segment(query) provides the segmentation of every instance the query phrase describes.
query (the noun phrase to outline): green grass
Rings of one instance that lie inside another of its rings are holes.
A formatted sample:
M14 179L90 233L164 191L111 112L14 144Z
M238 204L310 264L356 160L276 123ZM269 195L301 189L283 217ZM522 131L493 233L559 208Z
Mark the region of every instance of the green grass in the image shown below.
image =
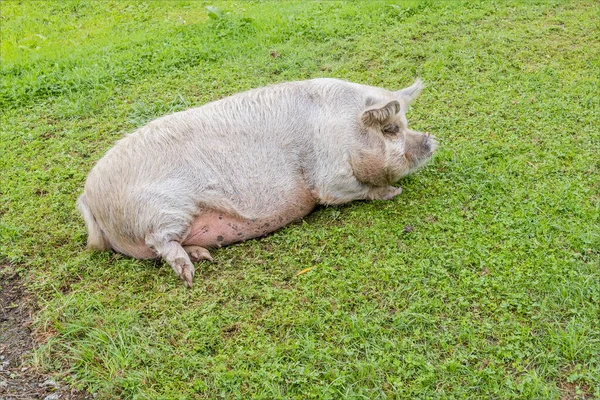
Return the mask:
M600 397L600 70L599 2L583 1L338 2L24 2L1 2L0 260L21 273L40 304L34 329L47 340L30 362L104 398L301 398L438 398L559 399ZM73 205L92 166L119 137L156 117L264 84L325 76L399 89L420 75L429 85L409 116L413 128L433 132L442 144L432 164L402 182L404 194L390 202L359 202L343 207L322 207L303 220L262 239L213 251L215 262L198 264L194 290L186 290L168 266L107 253L85 253L86 228ZM209 19L205 6L215 5L225 12L221 18Z

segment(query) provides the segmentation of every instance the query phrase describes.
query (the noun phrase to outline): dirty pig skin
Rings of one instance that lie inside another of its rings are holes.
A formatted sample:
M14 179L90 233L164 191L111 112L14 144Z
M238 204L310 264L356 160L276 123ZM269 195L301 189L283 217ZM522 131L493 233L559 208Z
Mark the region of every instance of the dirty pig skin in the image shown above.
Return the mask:
M318 204L336 205L358 200L391 199L400 194L402 189L391 185L423 165L431 157L437 146L435 139L427 133L419 133L408 128L406 114L409 105L419 94L424 85L418 80L410 87L394 91L333 79L315 79L273 85L238 94L198 107L159 118L123 138L99 160L87 177L84 190L77 203L88 230L87 248L94 250L113 250L138 259L163 258L187 286L191 288L195 269L191 261L212 260L208 248L219 247L264 235L305 216Z

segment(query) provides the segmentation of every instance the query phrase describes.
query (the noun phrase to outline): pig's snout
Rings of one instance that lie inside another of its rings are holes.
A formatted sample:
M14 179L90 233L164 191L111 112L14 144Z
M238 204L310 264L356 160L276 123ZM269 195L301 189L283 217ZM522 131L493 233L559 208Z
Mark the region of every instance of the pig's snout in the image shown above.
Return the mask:
M424 132L423 137L421 145L424 151L424 152L430 156L434 153L438 146L438 143L434 136L429 133L430 132Z

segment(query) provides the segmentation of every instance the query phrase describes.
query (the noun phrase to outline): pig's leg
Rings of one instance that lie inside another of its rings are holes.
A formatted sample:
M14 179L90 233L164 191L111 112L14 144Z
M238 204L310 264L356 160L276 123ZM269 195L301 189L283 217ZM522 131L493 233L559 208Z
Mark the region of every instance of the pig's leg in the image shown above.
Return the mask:
M347 203L356 200L389 200L400 194L403 190L399 187L389 186L384 186L384 187L361 184L360 190L358 190L354 193L326 195L321 195L318 191L313 191L313 196L319 199L320 204L337 205Z
M198 246L190 245L188 246L183 246L183 248L187 253L193 262L194 261L199 261L204 259L205 260L213 261L213 259L209 252L206 248Z
M186 287L192 287L195 270L193 265L188 255L179 242L171 240L159 240L155 237L150 236L146 238L146 244L151 248L171 266L179 278L183 280Z
M375 187L369 190L366 195L366 200L389 200L402 193L402 189L400 187L388 186L386 187Z

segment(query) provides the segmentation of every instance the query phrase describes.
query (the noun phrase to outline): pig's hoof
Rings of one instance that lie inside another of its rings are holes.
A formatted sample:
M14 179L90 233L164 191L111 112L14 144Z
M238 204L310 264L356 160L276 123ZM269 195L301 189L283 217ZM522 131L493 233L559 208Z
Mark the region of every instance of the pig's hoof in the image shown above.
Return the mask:
M382 198L385 200L389 200L394 198L402 193L402 188L400 187L390 187L390 189L387 193L386 192Z
M193 264L181 257L176 259L173 265L173 268L179 277L179 278L183 280L185 286L189 288L193 287L193 279L195 271Z
M385 187L380 187L372 188L366 195L365 199L370 200L390 200L402 193L402 188L398 187L390 186Z
M381 191L379 194L378 199L383 200L390 200L399 195L402 193L402 188L398 187L389 186Z
M202 260L206 260L213 261L212 257L207 249L199 246L183 246L184 249L188 254L192 261L196 262Z

